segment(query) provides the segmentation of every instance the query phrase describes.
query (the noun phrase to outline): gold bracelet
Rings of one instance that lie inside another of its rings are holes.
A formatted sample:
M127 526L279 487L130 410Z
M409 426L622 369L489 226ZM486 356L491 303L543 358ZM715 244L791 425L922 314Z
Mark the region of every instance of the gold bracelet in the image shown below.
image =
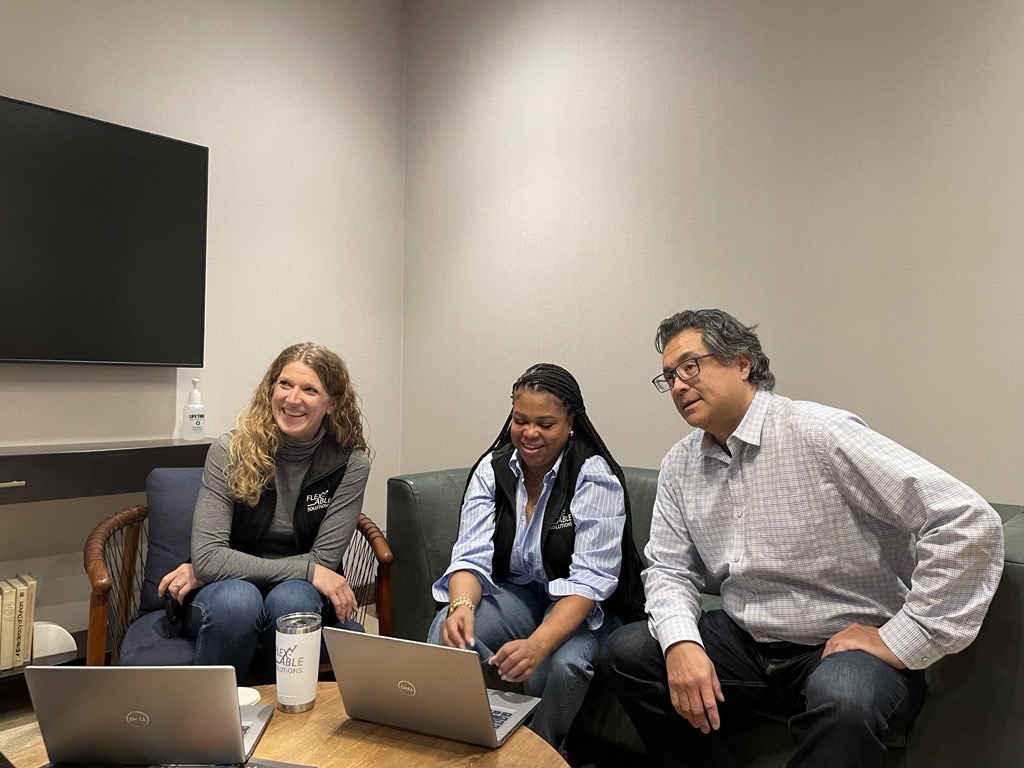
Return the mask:
M463 605L469 607L471 612L475 612L475 606L472 601L472 600L466 597L460 597L451 601L448 608L448 616L451 616L454 611L459 607Z

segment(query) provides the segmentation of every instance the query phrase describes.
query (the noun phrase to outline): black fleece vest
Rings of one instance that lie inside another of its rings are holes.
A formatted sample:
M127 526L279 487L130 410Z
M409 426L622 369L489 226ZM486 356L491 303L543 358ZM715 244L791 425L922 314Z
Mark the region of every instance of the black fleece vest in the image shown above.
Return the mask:
M575 543L575 526L570 509L580 471L586 460L601 453L589 443L570 438L544 512L541 540L542 559L548 580L568 577ZM492 454L492 467L496 481L496 520L492 574L497 583L507 579L510 571L511 552L515 533L516 495L517 479L508 464L514 448L510 445ZM643 565L633 539L631 517L627 503L621 550L622 560L616 591L603 603L604 610L618 615L625 623L644 618L645 599L641 575Z
M575 542L575 527L570 508L580 470L587 459L596 454L596 450L570 439L563 454L562 461L544 511L541 536L542 560L549 580L568 577ZM508 464L514 448L510 445L495 452L491 461L497 486L495 502L496 520L492 574L497 581L504 581L509 575L511 554L516 528L516 499L517 478Z
M304 554L311 550L323 519L346 470L352 448L342 448L326 433L314 453L297 498L293 519L295 554ZM256 555L260 543L270 526L276 508L277 498L273 477L254 508L240 501L235 502L230 537L230 548Z

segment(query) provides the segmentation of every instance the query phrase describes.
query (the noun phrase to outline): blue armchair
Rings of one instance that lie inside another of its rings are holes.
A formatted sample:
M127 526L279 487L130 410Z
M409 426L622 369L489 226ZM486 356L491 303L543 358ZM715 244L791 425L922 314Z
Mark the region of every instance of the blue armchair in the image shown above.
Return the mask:
M85 660L88 665L118 664L125 665L185 665L194 662L194 641L178 636L170 627L157 587L162 577L190 557L192 517L202 478L202 468L161 468L152 470L146 481L147 503L118 512L99 523L87 539L84 552L85 568L92 586ZM355 621L364 625L367 606L375 601L380 634L391 634L390 566L393 558L385 536L369 517L361 514L342 567L360 603Z

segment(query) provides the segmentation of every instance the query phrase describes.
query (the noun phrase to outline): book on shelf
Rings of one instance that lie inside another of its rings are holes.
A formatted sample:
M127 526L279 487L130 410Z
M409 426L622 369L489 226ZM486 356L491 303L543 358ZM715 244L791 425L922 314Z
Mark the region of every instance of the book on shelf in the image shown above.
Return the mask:
M6 670L14 667L14 643L16 611L16 592L14 587L8 580L0 580L0 670Z
M27 587L18 577L9 577L8 580L15 589L15 615L13 651L15 667L23 665L26 661L25 656L25 617L27 594Z
M23 650L23 663L29 663L34 657L33 649L34 645L34 610L36 598L37 580L29 573L19 573L16 577L26 585L26 605L24 617Z

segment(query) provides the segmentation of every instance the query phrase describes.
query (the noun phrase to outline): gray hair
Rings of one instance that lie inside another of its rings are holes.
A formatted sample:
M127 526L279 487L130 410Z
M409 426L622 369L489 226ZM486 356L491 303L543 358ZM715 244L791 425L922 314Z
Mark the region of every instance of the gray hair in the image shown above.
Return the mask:
M724 361L731 362L740 354L747 353L751 362L749 381L758 387L770 391L774 389L776 379L769 369L769 359L764 353L755 331L756 325L746 326L727 312L717 309L685 310L663 320L658 328L655 340L655 348L662 354L667 344L686 329L693 329L701 331L707 351Z

